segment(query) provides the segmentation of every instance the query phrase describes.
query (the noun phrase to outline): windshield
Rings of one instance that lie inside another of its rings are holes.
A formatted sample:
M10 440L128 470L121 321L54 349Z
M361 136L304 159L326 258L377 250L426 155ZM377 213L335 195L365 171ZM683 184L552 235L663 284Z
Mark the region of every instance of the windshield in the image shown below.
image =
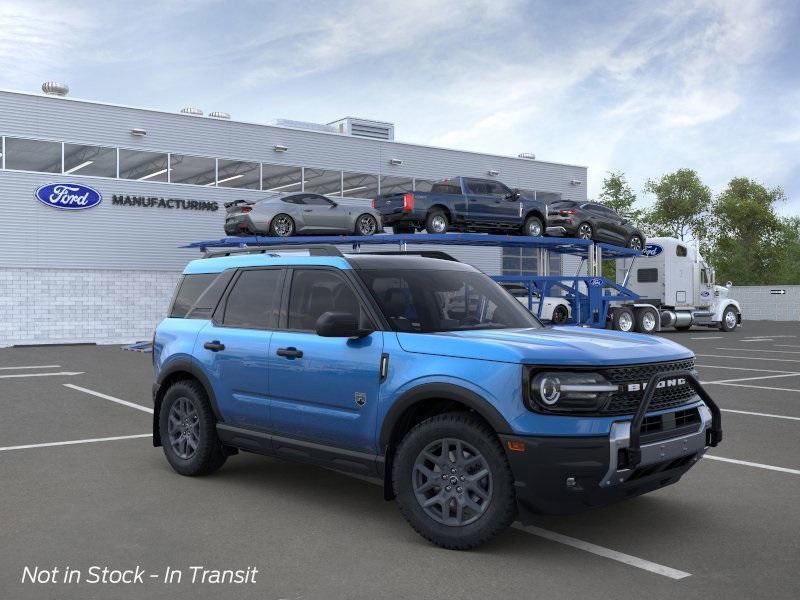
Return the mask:
M482 273L459 270L406 270L389 272L375 270L357 271L370 290L390 324L396 331L426 333L485 329L538 328L543 325L516 300L491 279Z

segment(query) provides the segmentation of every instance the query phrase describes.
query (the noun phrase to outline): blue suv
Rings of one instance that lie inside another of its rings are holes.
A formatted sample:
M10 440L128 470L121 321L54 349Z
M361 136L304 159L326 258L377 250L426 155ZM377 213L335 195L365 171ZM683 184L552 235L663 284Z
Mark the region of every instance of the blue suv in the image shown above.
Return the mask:
M156 328L153 356L155 370L153 438L175 471L190 476L212 473L230 456L243 450L383 478L385 499L395 498L403 515L417 532L435 544L452 549L469 549L486 541L515 521L536 513L569 513L645 493L674 483L722 438L719 409L698 383L691 351L663 338L572 327L545 327L490 277L458 261L410 254L342 254L333 247L312 247L303 251L247 250L195 260L186 267L167 318Z

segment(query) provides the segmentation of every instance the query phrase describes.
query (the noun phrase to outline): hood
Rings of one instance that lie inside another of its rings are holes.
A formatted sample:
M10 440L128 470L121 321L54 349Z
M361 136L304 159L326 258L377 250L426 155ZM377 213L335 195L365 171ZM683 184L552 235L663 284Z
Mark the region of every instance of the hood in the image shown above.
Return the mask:
M654 336L578 327L551 327L538 329L477 330L426 334L398 333L398 340L403 350L416 353L527 364L568 365L615 365L678 360L692 357L693 353L685 347L666 339Z

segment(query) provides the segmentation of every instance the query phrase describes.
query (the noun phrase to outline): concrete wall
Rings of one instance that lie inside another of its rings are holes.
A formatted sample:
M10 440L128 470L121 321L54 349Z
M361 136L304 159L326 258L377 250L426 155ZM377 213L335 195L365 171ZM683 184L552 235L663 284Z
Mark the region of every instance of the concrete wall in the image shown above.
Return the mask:
M777 285L773 286L732 286L730 296L741 303L743 320L760 320L793 321L800 320L800 285ZM772 294L770 290L785 290L786 294Z

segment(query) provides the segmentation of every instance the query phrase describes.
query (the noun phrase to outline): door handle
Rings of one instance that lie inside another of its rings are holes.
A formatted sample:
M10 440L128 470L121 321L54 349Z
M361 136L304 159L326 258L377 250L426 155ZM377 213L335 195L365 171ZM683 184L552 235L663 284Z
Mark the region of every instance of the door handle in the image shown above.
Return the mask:
M204 343L204 348L214 352L217 352L225 349L225 345L216 340L208 342Z
M312 209L303 209L303 212L309 213L312 212Z
M290 359L299 358L303 358L303 352L300 350L298 350L294 347L289 347L287 348L279 348L276 353L278 355Z

